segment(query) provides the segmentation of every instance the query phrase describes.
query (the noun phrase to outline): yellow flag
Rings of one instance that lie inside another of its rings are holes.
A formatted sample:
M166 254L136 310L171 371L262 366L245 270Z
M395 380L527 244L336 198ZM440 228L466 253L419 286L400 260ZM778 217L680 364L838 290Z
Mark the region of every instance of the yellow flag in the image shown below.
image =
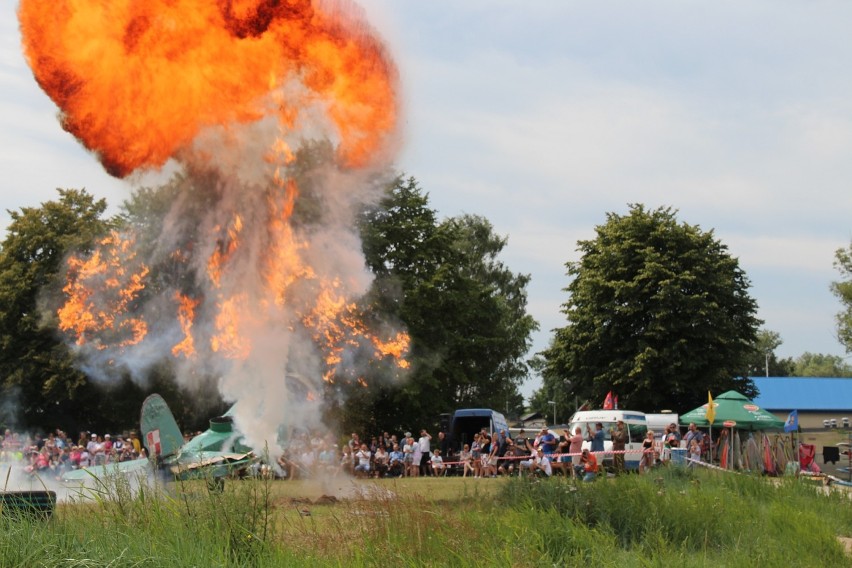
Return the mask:
M706 414L706 419L711 426L714 421L715 417L715 408L712 397L708 390L708 404Z

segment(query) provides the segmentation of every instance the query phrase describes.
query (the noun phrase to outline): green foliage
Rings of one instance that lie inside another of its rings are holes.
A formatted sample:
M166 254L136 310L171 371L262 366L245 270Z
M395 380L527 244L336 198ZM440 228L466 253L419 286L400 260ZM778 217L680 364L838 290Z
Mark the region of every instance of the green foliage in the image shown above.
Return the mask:
M105 200L96 200L84 190L60 190L58 200L46 202L39 207L27 207L17 211L10 211L11 219L0 253L0 372L5 396L13 395L24 416L18 417L29 425L55 425L57 417L81 415L92 410L85 402L93 402L92 393L85 393L87 385L85 376L73 367L73 358L66 347L55 334L55 314L47 307L55 304L50 300L60 293L64 259L70 252L90 250L96 240L111 229L111 222L102 218L107 206Z
M778 377L794 375L792 359L779 359L774 352L783 342L779 333L764 329L759 330L746 364L748 376L763 376L767 374L767 362L768 364L768 376Z
M549 348L543 352L543 390L565 403L563 380L572 380L575 394L599 404L610 390L618 395L620 407L650 411L662 409L689 409L706 399L706 393L736 389L750 397L755 394L752 382L744 376L760 322L755 316L757 304L748 294L749 281L737 262L711 232L678 222L672 209L646 210L642 205L631 205L628 215L607 214L607 223L596 227L596 239L578 242L582 260L566 264L571 281L566 290L570 295L563 307L569 325L557 330Z
M794 361L793 375L801 377L852 377L852 365L845 362L843 358L838 356L805 352Z
M845 249L836 250L834 266L841 273L842 279L831 284L831 291L837 296L844 308L836 317L838 339L845 347L847 353L852 353L852 243Z
M376 320L402 321L410 334L412 369L402 387L371 379L369 397L358 406L361 418L350 412L342 418L347 430L362 427L393 429L433 423L440 413L467 406L519 409L523 402L517 388L527 376L527 366L523 359L531 343L530 334L538 325L526 312L528 275L513 274L498 258L506 244L506 239L495 234L491 225L484 218L468 215L439 222L434 211L428 207L428 195L423 193L414 178L398 178L378 207L366 213L360 226L366 261L376 279L365 301L366 309Z

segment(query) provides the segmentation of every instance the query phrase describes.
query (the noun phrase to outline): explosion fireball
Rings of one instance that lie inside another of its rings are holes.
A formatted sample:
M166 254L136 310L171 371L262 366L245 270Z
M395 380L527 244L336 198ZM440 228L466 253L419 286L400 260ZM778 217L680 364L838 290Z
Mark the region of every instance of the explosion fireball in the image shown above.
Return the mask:
M107 172L118 177L160 168L171 161L181 173L172 184L172 202L157 217L108 236L92 251L69 258L63 305L56 310L60 326L93 369L121 368L138 376L165 359L171 361L184 384L199 375L218 377L220 394L236 403L235 420L252 447L275 449L274 434L280 425L317 422L316 407L305 403L322 392L322 380L364 381L356 370L360 355L404 369L408 337L386 326L372 331L361 319L355 303L370 285L354 220L359 208L381 196L377 175L385 170L396 138L398 111L396 69L381 41L371 31L354 5L323 0L244 0L56 1L22 0L19 12L25 54L37 81L59 108L61 125L97 155ZM285 385L288 372L303 376L299 393ZM306 201L311 214L298 215L299 204ZM307 143L309 151L292 150Z

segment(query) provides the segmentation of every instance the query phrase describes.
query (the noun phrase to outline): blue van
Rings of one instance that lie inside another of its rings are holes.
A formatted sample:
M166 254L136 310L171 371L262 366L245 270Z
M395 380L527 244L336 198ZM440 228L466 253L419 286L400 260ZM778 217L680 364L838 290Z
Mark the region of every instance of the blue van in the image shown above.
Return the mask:
M479 433L483 428L491 435L505 429L508 435L509 428L505 417L500 413L491 409L459 409L454 412L450 425L449 434L450 443L454 452L459 452L464 445L472 442L474 434Z

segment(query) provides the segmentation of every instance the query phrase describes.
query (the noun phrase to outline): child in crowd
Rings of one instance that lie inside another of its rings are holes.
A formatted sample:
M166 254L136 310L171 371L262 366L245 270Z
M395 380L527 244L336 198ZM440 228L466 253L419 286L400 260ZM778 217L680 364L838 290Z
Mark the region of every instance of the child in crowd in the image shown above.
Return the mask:
M694 466L693 462L700 462L702 450L700 445L697 439L692 439L690 443L689 450L689 457L691 461L689 465L690 467Z

